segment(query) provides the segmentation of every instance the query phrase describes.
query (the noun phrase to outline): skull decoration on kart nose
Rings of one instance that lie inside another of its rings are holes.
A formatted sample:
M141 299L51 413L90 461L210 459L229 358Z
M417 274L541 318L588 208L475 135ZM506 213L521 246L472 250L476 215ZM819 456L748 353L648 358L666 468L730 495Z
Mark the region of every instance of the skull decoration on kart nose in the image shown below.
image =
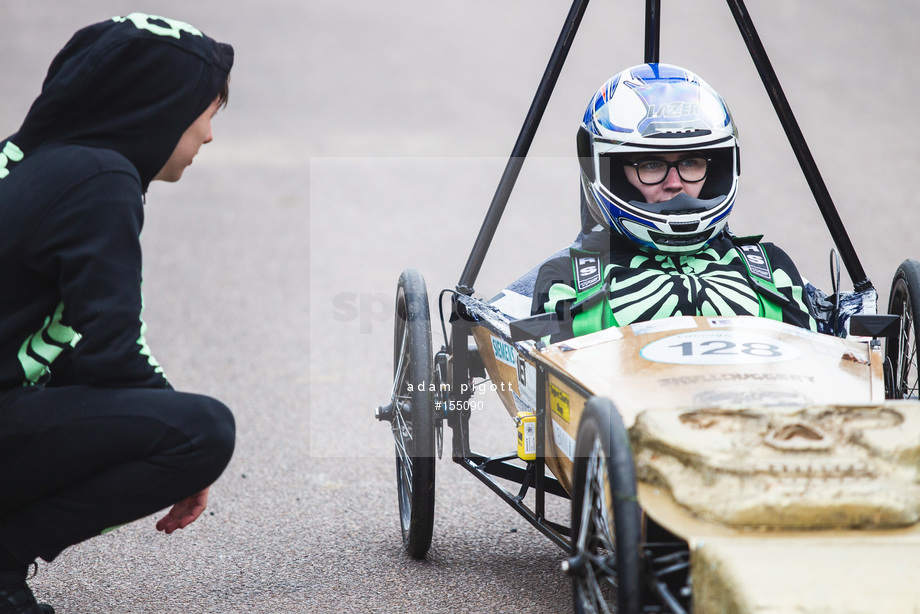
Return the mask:
M744 409L649 410L637 418L632 435L638 473L641 480L669 489L676 501L701 517L730 525L773 527L850 527L911 525L920 519L920 418L891 404L871 407L847 406L825 406L804 408Z

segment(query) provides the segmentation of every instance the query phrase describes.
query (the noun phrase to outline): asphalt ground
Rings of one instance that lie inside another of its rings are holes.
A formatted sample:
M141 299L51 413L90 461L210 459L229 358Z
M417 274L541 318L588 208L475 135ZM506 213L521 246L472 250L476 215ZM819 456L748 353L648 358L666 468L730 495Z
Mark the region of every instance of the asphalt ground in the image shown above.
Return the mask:
M234 409L238 425L237 454L212 491L210 508L196 524L169 537L156 533L154 516L68 550L32 580L36 593L63 614L201 612L509 612L556 613L570 609L570 587L558 568L563 554L449 459L439 461L434 543L427 561L410 561L400 547L392 443L387 428L373 419L373 408L388 399L392 369L392 312L397 277L406 266L423 271L432 297L456 284L569 7L565 0L404 1L400 2L152 0L140 5L114 0L0 0L0 133L13 133L38 91L48 63L76 28L136 9L187 21L237 49L229 106L214 122L215 137L178 185L154 184L148 195L144 235L148 341L176 387L215 395ZM891 276L901 259L920 256L915 236L920 82L920 5L913 2L748 0L750 11L863 265L885 301ZM664 2L661 59L698 72L726 98L741 129L744 174L732 225L737 234L763 234L790 252L806 278L828 289L829 236L726 5L715 0ZM476 285L477 295L487 296L574 237L578 224L574 132L593 91L618 70L642 61L644 2L592 3ZM515 429L496 399L487 395L472 424L474 449L489 453L513 450ZM554 504L550 510L565 522L568 507Z

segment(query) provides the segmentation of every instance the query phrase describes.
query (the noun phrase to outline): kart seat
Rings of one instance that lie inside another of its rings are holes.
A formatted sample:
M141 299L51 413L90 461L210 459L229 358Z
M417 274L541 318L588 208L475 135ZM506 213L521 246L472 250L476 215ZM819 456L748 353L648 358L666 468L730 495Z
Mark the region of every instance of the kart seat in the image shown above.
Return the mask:
M830 296L809 282L806 282L805 292L817 324L818 333L841 337L847 337L849 333L849 324L851 316L859 314L877 314L877 292L873 287L861 292L857 291L838 291Z
M557 251L544 259L538 264L506 286L503 290L486 302L513 320L529 317L532 303L533 292L540 267L547 261L556 258L569 255L569 249L573 247L579 248L582 240L588 231L582 231L571 245Z
M518 278L513 281L496 295L487 301L489 305L501 312L511 320L523 319L530 316L533 292L539 269L546 260L557 257L568 255L568 247L553 254Z

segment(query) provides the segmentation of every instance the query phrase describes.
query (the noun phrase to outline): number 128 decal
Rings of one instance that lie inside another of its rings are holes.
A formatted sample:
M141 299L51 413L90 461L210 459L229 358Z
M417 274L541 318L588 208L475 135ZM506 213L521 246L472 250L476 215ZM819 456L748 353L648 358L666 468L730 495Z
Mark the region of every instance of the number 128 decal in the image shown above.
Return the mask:
M795 360L801 355L796 348L784 342L768 337L733 331L693 331L667 337L648 344L639 353L646 360L663 363L695 365L757 364Z

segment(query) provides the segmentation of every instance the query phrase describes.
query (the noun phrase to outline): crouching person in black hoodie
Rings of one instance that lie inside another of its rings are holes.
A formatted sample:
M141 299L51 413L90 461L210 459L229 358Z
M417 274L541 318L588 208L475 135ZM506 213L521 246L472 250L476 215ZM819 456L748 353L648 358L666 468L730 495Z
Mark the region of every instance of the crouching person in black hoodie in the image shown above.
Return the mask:
M233 416L223 404L209 397L174 391L147 347L142 313L140 236L145 193L151 180L177 181L202 145L212 140L211 119L226 102L233 50L183 22L134 13L79 30L53 60L41 91L18 132L0 143L0 613L50 613L54 608L37 603L25 581L30 566L38 557L51 562L63 549L113 528L172 506L155 527L168 534L193 522L205 509L209 486L219 477L232 456L235 434Z

